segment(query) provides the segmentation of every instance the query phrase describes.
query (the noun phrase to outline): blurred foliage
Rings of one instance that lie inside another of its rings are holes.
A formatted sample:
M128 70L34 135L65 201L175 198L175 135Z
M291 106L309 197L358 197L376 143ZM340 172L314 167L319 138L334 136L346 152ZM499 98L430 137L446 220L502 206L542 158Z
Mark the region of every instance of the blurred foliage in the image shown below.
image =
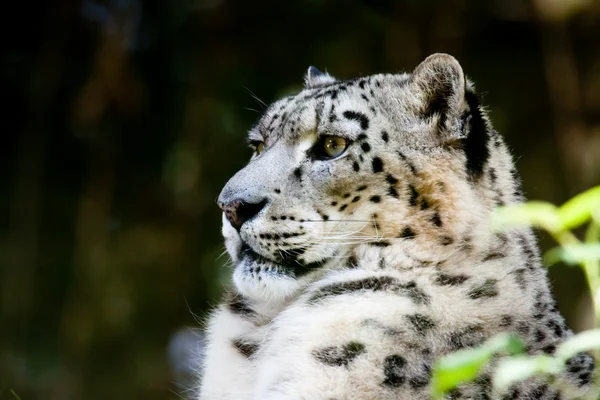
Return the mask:
M432 393L434 398L443 398L445 394L463 383L473 381L479 376L482 369L497 353L512 354L519 354L524 351L525 346L519 338L506 334L502 334L489 340L485 343L477 348L461 350L446 356L437 361L432 373Z
M594 306L595 318L595 326L600 327L600 185L575 196L559 208L547 202L536 201L500 207L492 214L491 225L495 231L505 231L521 226L530 226L542 228L549 232L560 245L547 252L544 258L548 266L561 261L580 266L585 275ZM600 328L583 332L571 337L557 347L553 355L525 355L525 345L518 336L503 334L490 339L479 347L463 350L443 357L437 361L432 374L432 396L441 400L445 395L465 382L471 382L477 379L485 367L496 354L503 353L514 356L500 359L497 365L491 367L493 372L493 385L501 393L506 393L513 383L527 379L533 376L557 376L564 370L568 360L580 352L592 350L596 350L596 360L600 347ZM585 241L581 242L570 230L578 227L589 222L585 236ZM598 393L591 391L589 398L593 400L598 399Z
M305 68L312 64L342 78L374 73L410 70L429 54L440 51L456 55L482 94L496 126L517 154L527 194L556 204L600 180L600 4L590 0L478 0L416 1L316 0L274 1L192 0L147 3L136 0L59 0L40 3L10 2L3 4L0 61L2 144L0 148L0 209L6 211L0 222L0 399L12 397L12 390L24 399L174 399L191 385L190 372L195 366L190 350L202 339L189 332L216 302L229 277L220 236L220 214L214 202L223 184L249 157L242 137L264 108L252 95L267 102L299 89ZM592 326L584 276L575 269L560 267L550 270L561 309L576 330Z

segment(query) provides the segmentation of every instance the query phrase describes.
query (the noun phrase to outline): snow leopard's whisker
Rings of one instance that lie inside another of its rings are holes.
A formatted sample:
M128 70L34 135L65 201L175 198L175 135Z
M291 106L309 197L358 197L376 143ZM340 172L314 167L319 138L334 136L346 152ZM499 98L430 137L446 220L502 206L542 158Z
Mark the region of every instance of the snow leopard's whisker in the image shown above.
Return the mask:
M322 242L324 241L330 244L337 244L341 245L346 244L365 243L382 240L378 237L369 236L365 235L366 236L319 236L318 240L312 239L308 239L304 241L299 242L296 244L303 245L317 246L323 244Z
M268 106L265 102L260 99L254 92L247 87L245 86L243 86L249 93L253 99L257 101L263 108L267 108Z
M322 235L318 238L323 240L338 239L352 239L350 238L358 239L362 239L374 237L373 235L369 234L361 234L356 233L352 234L330 234Z
M217 261L221 259L224 256L228 254L228 251L227 250L223 245L223 249L219 256L216 259Z
M378 241L382 239L382 236L378 235L374 235L370 233L362 232L362 226L359 230L352 232L332 232L321 235L319 239L325 241L337 244L342 244L337 241L343 241L361 243L365 243L373 241Z
M302 221L290 221L293 222L301 223L308 222L316 222L314 223L323 222L361 222L370 223L375 221L376 222L380 222L379 220L367 219L369 220L355 219L330 219L324 220L326 219L322 219L320 220L305 220L301 222Z
M377 237L381 236L379 234L378 226L373 216L372 221L373 226L375 229L376 235Z
M368 221L362 221L363 223L363 225L359 228L353 231L347 232L337 231L333 231L326 233L326 235L331 234L335 235L340 234L345 234L352 235L356 234L363 233L362 231L364 228L370 222Z
M318 246L323 243L316 241L306 241L307 249L303 254L304 257L308 256L311 258L322 259L320 258L335 259L339 259L346 258L349 256L346 254L342 254L337 256L333 256ZM380 240L373 238L365 240L351 240L336 242L333 243L340 246L358 245L376 242Z
M326 240L328 244L345 245L358 244L374 242L378 241L377 239L371 238L336 238L332 239L326 239Z
M304 244L312 241L311 245L319 244L321 240L322 241L333 241L338 240L357 239L359 240L371 238L374 236L367 234L362 234L360 230L359 231L349 232L335 232L323 234L315 238L310 238L302 239L296 244Z
M169 391L177 397L182 400L186 400L187 396L194 393L194 388L182 383L179 383L175 381L173 382L172 382L177 389L169 388Z
M335 239L340 238L344 239L349 238L359 238L361 239L366 238L379 237L368 233L357 232L355 233L337 233L321 235L319 239Z
M327 238L323 238L329 243L327 244L335 244L339 245L350 244L354 244L367 243L379 241L379 239L370 237L365 237L363 238L335 238L331 239Z
M316 256L315 258L319 259L322 258L326 257L327 255L323 253L323 251L318 250L315 245L319 243L315 242L312 242L308 241L302 244L308 244L308 249L304 251L302 255L305 256ZM277 246L280 251L283 251L287 253L291 253L290 252L285 250L280 247L282 246ZM298 264L303 265L302 263L301 263L297 260L295 260Z
M378 234L376 236L371 233L363 232L361 227L361 230L346 233L344 232L332 232L321 235L320 238L325 240L332 239L342 238L343 239L349 238L364 239L371 239L380 240L384 237Z
M334 230L327 232L323 233L325 234L342 235L363 234L368 234L364 232L363 233L363 229L368 223L369 222L365 222L357 229L348 231L340 230Z
M304 257L308 256L312 258L320 259L325 258L330 258L329 256L322 251L318 250L318 249L313 248L306 250L303 254ZM294 259L294 262L300 266L304 266L304 264L297 259ZM281 250L279 251L286 251L279 246L277 247Z
M322 236L350 236L357 235L368 236L372 234L365 232L363 232L363 229L367 224L368 223L364 223L359 229L352 231L338 231L336 230L324 233Z

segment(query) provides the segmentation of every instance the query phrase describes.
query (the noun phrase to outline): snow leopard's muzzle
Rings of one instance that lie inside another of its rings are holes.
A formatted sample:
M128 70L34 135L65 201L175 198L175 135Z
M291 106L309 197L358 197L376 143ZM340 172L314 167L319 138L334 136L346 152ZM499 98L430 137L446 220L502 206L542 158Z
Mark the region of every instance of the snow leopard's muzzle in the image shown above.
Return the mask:
M325 271L324 265L338 255L337 250L331 246L324 246L320 238L323 223L315 221L321 217L308 206L307 195L295 190L294 186L286 183L286 175L294 174L290 169L294 167L289 157L280 157L284 152L275 150L252 162L230 179L219 196L218 203L223 211L223 233L227 249L235 265L234 282L241 293L254 299L284 299L293 294L320 271Z

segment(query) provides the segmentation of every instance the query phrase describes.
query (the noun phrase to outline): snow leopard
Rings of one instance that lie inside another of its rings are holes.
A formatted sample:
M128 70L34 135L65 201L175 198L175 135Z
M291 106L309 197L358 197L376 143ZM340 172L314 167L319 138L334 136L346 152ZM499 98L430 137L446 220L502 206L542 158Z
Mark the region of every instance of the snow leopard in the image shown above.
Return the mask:
M554 301L533 232L527 227L499 233L490 229L490 215L496 207L524 202L520 179L504 139L493 127L472 84L455 58L445 54L430 55L410 73L372 75L341 81L310 66L302 92L274 102L247 135L253 154L248 164L229 180L217 200L223 212L223 236L233 267L233 286L209 318L206 329L208 341L197 397L202 400L317 400L431 399L431 373L433 364L441 356L478 345L503 331L521 336L529 354L552 354L560 343L572 335ZM547 380L532 377L499 394L494 388L492 373L484 371L475 381L461 385L446 396L450 399L571 399ZM590 391L595 360L585 352L569 360L563 380L578 396Z

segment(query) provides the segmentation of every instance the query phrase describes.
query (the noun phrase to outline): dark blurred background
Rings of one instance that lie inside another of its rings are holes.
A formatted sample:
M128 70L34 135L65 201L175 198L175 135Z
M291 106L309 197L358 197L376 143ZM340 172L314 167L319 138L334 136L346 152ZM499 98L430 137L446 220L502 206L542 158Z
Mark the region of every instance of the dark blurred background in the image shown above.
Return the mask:
M202 336L196 330L230 279L220 235L220 212L214 202L223 184L250 157L244 141L245 132L258 118L263 107L253 96L267 102L300 88L305 69L311 64L340 78L410 70L430 53L442 51L456 55L482 95L496 126L513 149L528 197L558 202L600 182L600 3L589 0L416 0L398 1L320 0L286 1L178 0L158 2L133 0L58 0L54 2L4 2L0 14L0 132L0 399L101 399L189 399L194 385L190 375ZM591 327L584 281L578 270L553 266L550 275L562 310L576 331ZM544 249L553 243L540 234Z

